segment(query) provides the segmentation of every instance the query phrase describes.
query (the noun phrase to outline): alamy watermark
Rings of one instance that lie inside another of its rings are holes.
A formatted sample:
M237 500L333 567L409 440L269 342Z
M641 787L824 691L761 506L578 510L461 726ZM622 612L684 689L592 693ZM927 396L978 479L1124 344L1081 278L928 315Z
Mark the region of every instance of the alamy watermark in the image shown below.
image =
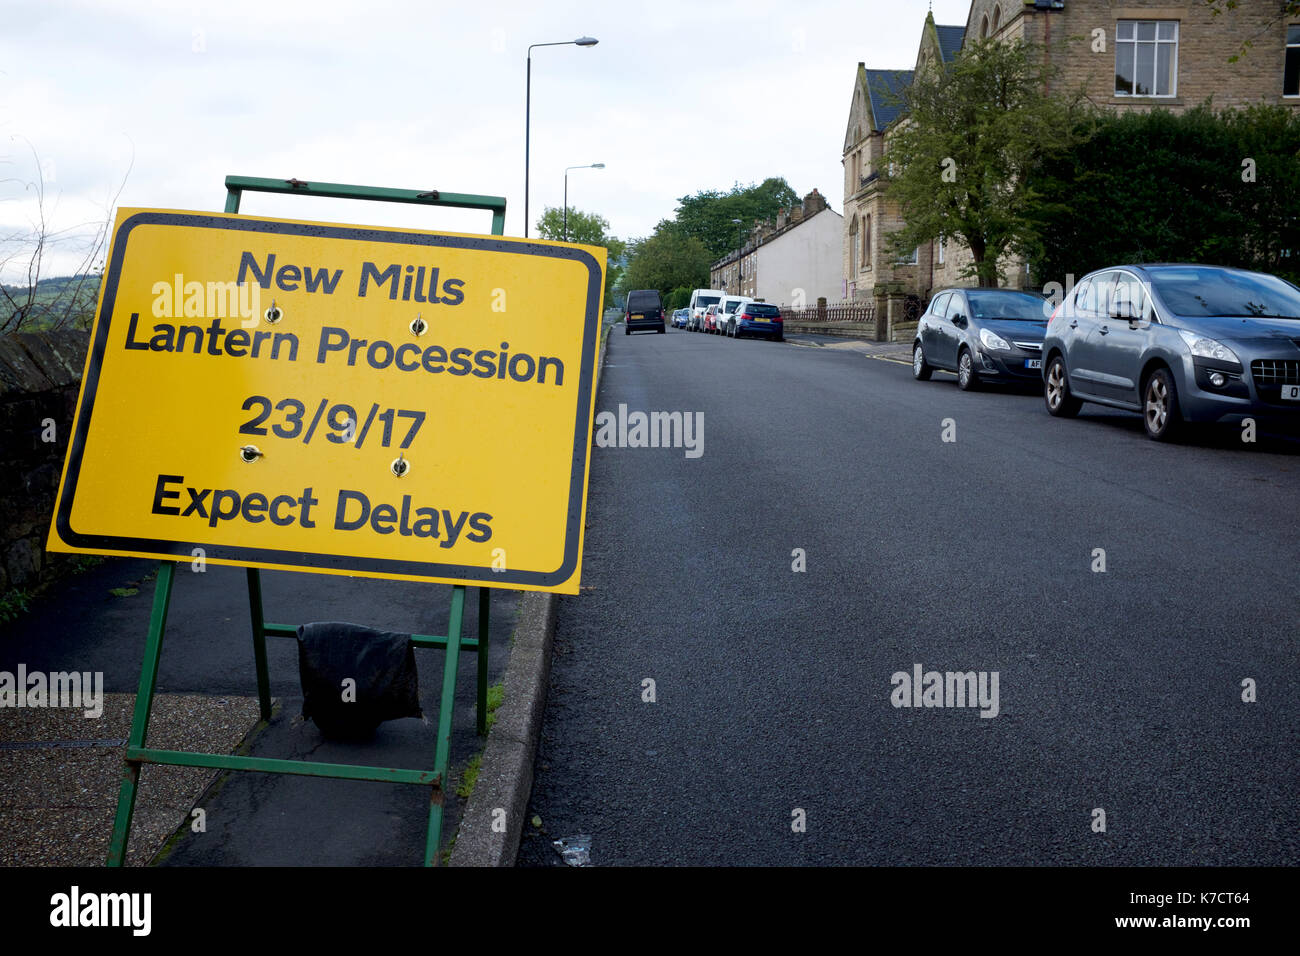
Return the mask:
M595 442L598 447L639 448L685 448L685 458L700 458L704 449L704 412L656 411L650 412L636 411L628 412L627 404L619 404L617 414L606 410L597 414Z
M954 672L924 671L922 664L916 663L911 672L897 671L891 675L892 692L889 699L895 708L980 708L980 718L996 718L999 713L999 672L980 671Z
M103 672L54 672L28 671L25 664L19 663L16 672L0 671L0 708L81 708L86 718L95 719L103 714Z

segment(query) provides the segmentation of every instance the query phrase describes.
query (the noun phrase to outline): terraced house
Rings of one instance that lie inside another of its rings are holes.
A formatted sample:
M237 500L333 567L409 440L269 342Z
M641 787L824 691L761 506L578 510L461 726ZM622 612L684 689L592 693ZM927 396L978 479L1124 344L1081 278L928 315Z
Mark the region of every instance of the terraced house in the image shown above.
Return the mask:
M874 302L878 312L897 320L907 305L925 301L934 287L972 282L958 276L971 257L956 241L927 243L901 259L887 252L886 235L900 225L899 210L885 199L880 176L887 167L889 138L906 116L898 94L906 90L918 70L944 67L971 40L988 37L1033 42L1059 71L1054 82L1064 88L1082 87L1093 104L1112 110L1147 110L1158 107L1179 112L1209 100L1217 107L1279 102L1300 107L1300 17L1287 17L1282 0L1244 0L1234 9L1218 16L1204 0L973 0L965 25L939 25L927 14L915 62L910 69L874 69L858 63L843 148L844 190L843 297L856 303ZM1005 285L1018 288L1033 285L1022 262L1004 261Z

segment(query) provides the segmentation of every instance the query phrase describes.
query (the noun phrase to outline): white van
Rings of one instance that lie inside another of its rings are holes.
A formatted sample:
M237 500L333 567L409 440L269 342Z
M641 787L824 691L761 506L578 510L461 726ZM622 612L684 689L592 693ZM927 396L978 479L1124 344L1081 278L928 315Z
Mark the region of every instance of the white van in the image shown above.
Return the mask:
M718 304L726 294L724 291L712 289L697 289L692 292L689 304L688 330L695 331L704 331L703 317L708 306Z

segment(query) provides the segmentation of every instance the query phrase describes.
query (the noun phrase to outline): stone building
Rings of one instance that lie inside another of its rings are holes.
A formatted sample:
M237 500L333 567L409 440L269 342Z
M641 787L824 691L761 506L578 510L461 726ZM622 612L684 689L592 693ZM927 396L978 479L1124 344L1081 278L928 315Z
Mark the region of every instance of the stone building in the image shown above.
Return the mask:
M794 308L815 304L818 297L834 298L839 289L842 228L842 216L827 205L825 198L815 187L800 203L779 210L774 220L755 222L739 248L729 253L710 267L710 287Z
M1082 88L1093 103L1112 110L1147 110L1158 107L1180 112L1209 100L1218 108L1264 103L1300 106L1300 18L1285 18L1280 0L1247 0L1218 17L1203 0L973 0L964 26L943 26L926 17L915 63L910 71L857 68L843 149L845 219L842 298L875 302L877 308L897 306L909 295L924 301L937 286L972 283L959 274L970 261L969 251L955 241L925 244L903 263L886 253L885 236L900 224L898 210L884 200L878 179L890 134L903 116L896 93L909 85L915 72L950 62L967 42L989 37L1035 43L1059 71L1052 83L1058 88ZM1007 286L1024 288L1029 281L1023 262L1007 261L1002 264Z

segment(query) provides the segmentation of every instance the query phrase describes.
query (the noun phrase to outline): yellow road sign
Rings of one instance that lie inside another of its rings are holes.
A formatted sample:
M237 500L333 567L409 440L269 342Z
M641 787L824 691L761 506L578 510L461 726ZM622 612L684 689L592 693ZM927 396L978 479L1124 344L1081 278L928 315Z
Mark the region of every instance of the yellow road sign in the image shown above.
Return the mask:
M579 585L605 250L563 243L166 210L127 209L119 211L49 543L49 550L107 554L577 593Z

